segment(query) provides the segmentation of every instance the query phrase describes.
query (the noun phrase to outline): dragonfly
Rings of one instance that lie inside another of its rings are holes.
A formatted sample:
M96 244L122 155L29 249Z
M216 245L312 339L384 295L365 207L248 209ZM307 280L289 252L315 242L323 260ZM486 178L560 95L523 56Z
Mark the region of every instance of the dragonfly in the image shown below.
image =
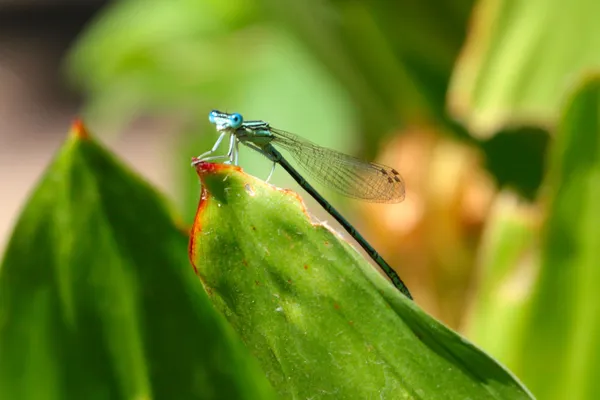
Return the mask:
M285 149L307 174L322 185L330 188L345 196L370 202L387 203L398 203L405 199L405 182L397 170L385 165L367 161L318 145L289 132L271 127L268 122L260 120L245 120L240 113L229 113L213 110L209 114L209 121L214 124L220 135L211 149L196 158L192 164L221 160L234 165L238 165L239 157L239 142L263 155L273 163L266 181L270 180L277 163L338 222L384 272L399 291L412 300L410 291L396 272L353 226L291 165L274 146ZM229 141L228 151L226 155L213 155L227 136Z

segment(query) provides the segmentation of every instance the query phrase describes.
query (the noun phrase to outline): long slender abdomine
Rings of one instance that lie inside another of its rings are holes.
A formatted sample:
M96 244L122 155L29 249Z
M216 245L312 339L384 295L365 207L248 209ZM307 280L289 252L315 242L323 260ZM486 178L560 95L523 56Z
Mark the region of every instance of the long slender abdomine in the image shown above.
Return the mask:
M412 300L413 298L407 287L396 272L383 258L349 222L310 185L285 159L273 146L269 145L262 148L266 152L271 154L271 160L281 165L300 186L305 190L331 215L341 224L344 228L360 245L369 255L382 269L390 279L396 288Z

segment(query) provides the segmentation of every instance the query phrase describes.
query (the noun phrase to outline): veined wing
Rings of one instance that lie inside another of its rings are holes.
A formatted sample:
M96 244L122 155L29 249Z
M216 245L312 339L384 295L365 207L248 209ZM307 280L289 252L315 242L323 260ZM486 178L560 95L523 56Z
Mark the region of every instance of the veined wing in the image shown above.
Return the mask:
M307 174L323 185L333 189L346 196L372 202L393 203L402 201L405 196L405 185L403 179L395 169L381 164L364 161L337 151L322 147L288 132L273 128L269 128L275 137L273 143L287 150Z

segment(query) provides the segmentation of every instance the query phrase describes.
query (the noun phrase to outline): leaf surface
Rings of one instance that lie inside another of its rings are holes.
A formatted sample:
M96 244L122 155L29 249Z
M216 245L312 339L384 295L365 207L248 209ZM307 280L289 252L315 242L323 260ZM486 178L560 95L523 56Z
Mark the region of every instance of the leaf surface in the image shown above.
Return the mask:
M403 296L352 247L326 226L311 222L298 195L272 186L243 173L237 166L200 163L196 167L203 184L203 191L190 241L190 255L206 290L215 305L226 317L261 364L271 383L284 398L354 399L359 398L415 398L476 399L529 398L526 391L513 376L492 359L459 336L421 311L417 305Z
M76 123L72 133L39 183L23 210L6 251L0 272L0 399L255 399L272 398L272 391L256 363L210 304L187 260L188 233L177 227L159 195L148 185L123 166L89 137L81 124Z

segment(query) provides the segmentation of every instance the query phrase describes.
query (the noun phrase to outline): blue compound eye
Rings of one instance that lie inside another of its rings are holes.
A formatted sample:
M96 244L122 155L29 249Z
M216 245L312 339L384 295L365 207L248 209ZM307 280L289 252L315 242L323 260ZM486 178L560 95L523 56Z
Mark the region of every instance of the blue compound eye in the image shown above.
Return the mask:
M209 114L209 122L213 124L215 123L215 120L218 115L218 112L216 110L212 110Z
M229 114L229 119L231 127L235 129L239 128L242 124L243 120L242 116L238 113L234 113L230 115Z

